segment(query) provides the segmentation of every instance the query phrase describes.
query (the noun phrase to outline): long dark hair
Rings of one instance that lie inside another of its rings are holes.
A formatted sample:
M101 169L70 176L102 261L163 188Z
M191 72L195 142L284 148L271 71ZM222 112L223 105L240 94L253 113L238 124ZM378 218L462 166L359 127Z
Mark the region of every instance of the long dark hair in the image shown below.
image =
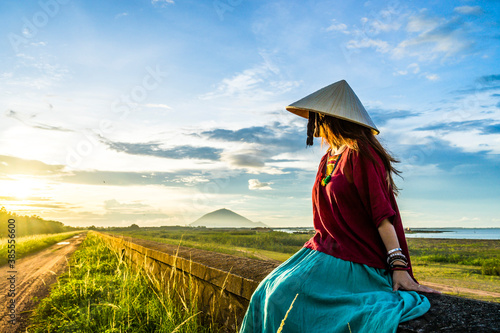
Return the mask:
M379 156L383 163L387 173L387 178L389 186L395 195L399 194L399 190L394 181L392 175L394 174L401 177L401 172L392 165L395 163L399 163L382 145L375 136L370 128L348 121L337 118L327 115L317 113L315 119L317 132L322 134L322 145L325 141L332 147L340 147L345 144L350 148L357 151L362 155L376 162L375 158L371 154L368 146L371 146Z

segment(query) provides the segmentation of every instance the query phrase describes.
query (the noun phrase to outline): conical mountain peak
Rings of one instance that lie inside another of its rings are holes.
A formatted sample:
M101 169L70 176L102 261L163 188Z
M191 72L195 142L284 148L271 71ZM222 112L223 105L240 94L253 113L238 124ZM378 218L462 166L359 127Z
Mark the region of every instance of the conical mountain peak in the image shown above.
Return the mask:
M190 226L221 227L245 227L267 227L266 225L260 222L254 222L226 208L222 208L206 214L190 224Z

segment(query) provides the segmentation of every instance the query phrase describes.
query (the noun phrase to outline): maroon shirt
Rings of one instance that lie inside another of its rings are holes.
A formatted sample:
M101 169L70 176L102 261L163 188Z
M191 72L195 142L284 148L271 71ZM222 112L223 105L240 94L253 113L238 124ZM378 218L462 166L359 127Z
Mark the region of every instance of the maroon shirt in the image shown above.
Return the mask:
M302 246L317 250L341 259L363 264L377 268L388 268L386 260L387 250L381 238L377 228L386 217L394 226L403 253L410 261L406 240L398 207L393 192L388 188L387 174L382 161L373 148L369 148L376 162L361 155L357 151L347 148L343 153L329 183L325 186L321 186L321 180L325 177L326 167L329 151L322 157L318 170L312 193L313 209L313 222L316 234Z

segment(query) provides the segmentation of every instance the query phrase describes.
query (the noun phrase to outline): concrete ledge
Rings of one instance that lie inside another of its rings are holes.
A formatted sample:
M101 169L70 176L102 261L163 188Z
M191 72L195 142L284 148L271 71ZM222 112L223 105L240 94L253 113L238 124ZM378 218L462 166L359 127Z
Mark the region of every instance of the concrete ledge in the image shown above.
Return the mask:
M178 247L140 239L116 237L101 233L96 233L125 258L136 265L147 265L153 274L164 284L171 283L170 279L176 279L177 286L188 289L193 288L184 281L193 281L199 293L199 307L221 321L229 332L235 332L240 325L249 303L252 294L262 279L280 263L278 262L267 262L196 249ZM404 333L451 332L500 332L500 304L473 300L444 295L424 294L431 303L431 310L425 315L415 320L400 324L397 332Z
M486 302L469 299L446 295L424 294L429 300L431 304L431 308L428 313L421 317L416 319L399 325L398 332L405 333L436 332L471 332L483 333L500 332L500 303Z
M220 270L216 268L206 266L200 263L189 260L181 257L177 257L155 250L146 248L140 245L129 242L127 242L125 246L148 258L158 261L194 276L202 280L210 283L218 287L223 288L227 291L248 299L250 299L253 290L257 287L258 283L252 280Z
M216 268L207 266L201 263L175 255L170 254L137 244L125 239L96 232L115 252L121 254L122 258L130 263L136 268L145 269L149 275L153 276L158 288L177 297L194 294L199 308L223 325L228 332L235 332L239 326L249 303L250 298L259 282Z

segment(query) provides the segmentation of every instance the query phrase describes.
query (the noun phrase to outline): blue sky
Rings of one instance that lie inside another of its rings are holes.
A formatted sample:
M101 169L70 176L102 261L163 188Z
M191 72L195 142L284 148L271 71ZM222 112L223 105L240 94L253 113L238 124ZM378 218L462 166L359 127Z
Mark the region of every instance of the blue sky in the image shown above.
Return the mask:
M318 163L327 147L305 148L305 120L286 111L284 107L328 84L345 79L354 90L382 133L378 137L399 160L404 179L396 180L402 189L398 201L405 227L500 227L500 126L499 3L495 1L422 1L417 3L400 1L248 1L242 0L186 1L177 0L109 1L46 0L21 2L10 0L0 3L0 189L0 205L17 212L37 215L75 226L141 225L146 226L187 224L215 209L228 208L252 220L275 226L312 226L311 190Z

